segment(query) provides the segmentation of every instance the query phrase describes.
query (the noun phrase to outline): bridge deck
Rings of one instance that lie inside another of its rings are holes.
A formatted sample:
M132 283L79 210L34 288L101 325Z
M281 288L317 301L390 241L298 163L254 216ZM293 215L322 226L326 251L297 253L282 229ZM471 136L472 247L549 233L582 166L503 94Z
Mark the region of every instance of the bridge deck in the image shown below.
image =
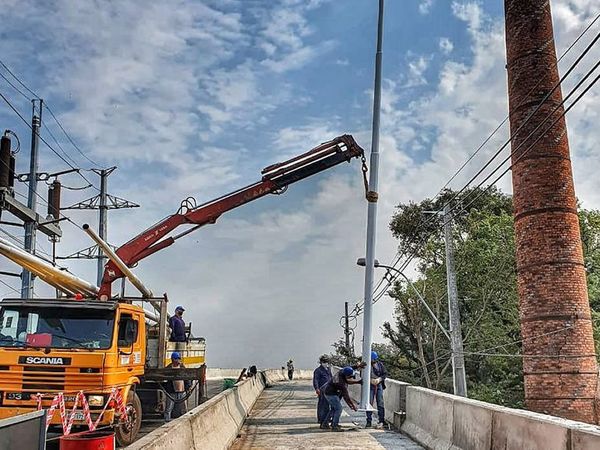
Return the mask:
M257 401L241 431L241 435L232 445L231 450L262 449L375 449L395 449L417 450L422 448L400 433L373 429L364 429L364 413L355 413L347 409L342 417L341 425L349 431L341 432L333 432L329 430L321 430L316 422L316 398L310 381L302 380L278 384L264 391Z

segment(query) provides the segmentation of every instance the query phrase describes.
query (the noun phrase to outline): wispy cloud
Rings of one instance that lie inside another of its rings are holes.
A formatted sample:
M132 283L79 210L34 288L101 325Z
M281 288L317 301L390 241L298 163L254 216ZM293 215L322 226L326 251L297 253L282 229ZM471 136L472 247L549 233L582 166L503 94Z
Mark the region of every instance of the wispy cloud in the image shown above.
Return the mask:
M446 37L442 37L439 41L439 47L443 54L447 55L451 53L454 49L454 45L450 39Z
M430 13L433 5L433 0L420 0L419 7L419 12L424 15Z

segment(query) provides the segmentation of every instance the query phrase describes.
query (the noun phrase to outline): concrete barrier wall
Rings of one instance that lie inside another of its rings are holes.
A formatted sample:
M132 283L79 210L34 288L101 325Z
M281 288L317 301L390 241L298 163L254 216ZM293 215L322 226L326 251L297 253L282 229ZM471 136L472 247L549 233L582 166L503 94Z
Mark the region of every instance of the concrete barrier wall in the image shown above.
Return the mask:
M271 369L260 372L257 377L252 378L239 382L236 386L221 393L179 418L167 423L146 435L126 448L130 450L186 449L203 450L209 449L214 450L227 449L235 439L248 414L265 387L275 383L287 380L287 371L283 372L279 369ZM312 371L299 370L294 373L295 378L312 378ZM227 370L237 369L219 369L221 374L228 374Z
M384 391L384 403L386 407L385 414L386 421L392 424L399 421L398 420L399 413L403 413L405 411L406 401L406 390L410 385L406 383L391 379L387 379L385 383L387 388ZM357 402L360 402L361 385L355 384L353 385L349 385L349 391L351 398ZM399 429L400 421L397 426Z
M237 379L243 369L241 368L206 368L206 379L213 379L232 378ZM294 378L301 378L305 379L311 377L312 377L312 371L308 370L300 369L294 371ZM279 369L268 369L268 371L274 373L276 372L282 374L287 380L287 369L283 370Z
M386 421L412 438L428 449L459 450L600 450L600 427L522 410L513 409L410 385L393 379L387 379L384 394L384 401L386 409ZM352 398L359 402L361 385L350 385L349 390Z
M240 374L242 370L241 368L237 369L238 368L206 368L206 379L213 379L232 378L237 379Z
M513 409L443 393L419 387L409 386L405 388L406 394L405 419L400 428L405 433L428 449L459 450L586 450L600 449L600 427L522 410Z

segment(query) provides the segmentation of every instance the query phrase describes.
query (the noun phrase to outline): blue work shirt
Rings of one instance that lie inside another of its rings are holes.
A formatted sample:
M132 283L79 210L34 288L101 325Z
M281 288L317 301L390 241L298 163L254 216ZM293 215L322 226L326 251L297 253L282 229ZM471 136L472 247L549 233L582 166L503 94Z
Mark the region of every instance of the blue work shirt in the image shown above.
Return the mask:
M332 373L330 368L327 368L320 365L320 366L315 369L313 373L313 386L315 390L320 389L328 382L332 379Z
M185 327L185 323L183 319L175 315L170 317L169 321L169 325L172 331L170 337L170 341L175 342L186 342Z
M381 378L381 384L383 389L385 389L386 388L385 381L387 377L387 372L382 362L378 361L374 363L376 364L372 364L372 368L371 373L373 379L373 375L375 375L375 377Z

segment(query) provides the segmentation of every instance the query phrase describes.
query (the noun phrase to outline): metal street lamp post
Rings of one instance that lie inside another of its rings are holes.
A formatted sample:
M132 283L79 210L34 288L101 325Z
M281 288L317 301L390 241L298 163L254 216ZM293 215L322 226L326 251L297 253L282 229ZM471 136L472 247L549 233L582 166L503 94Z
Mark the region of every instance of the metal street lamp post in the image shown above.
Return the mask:
M383 32L384 0L379 0L375 71L371 151L370 158L370 171L367 196L368 204L366 242L366 254L364 296L365 307L364 309L362 355L363 361L366 365L366 370L363 371L363 383L361 389L360 409L372 412L373 408L370 403L370 372L372 337L372 317L371 305L373 294L373 283L376 235L377 204L378 196L379 139L381 94L382 52Z

